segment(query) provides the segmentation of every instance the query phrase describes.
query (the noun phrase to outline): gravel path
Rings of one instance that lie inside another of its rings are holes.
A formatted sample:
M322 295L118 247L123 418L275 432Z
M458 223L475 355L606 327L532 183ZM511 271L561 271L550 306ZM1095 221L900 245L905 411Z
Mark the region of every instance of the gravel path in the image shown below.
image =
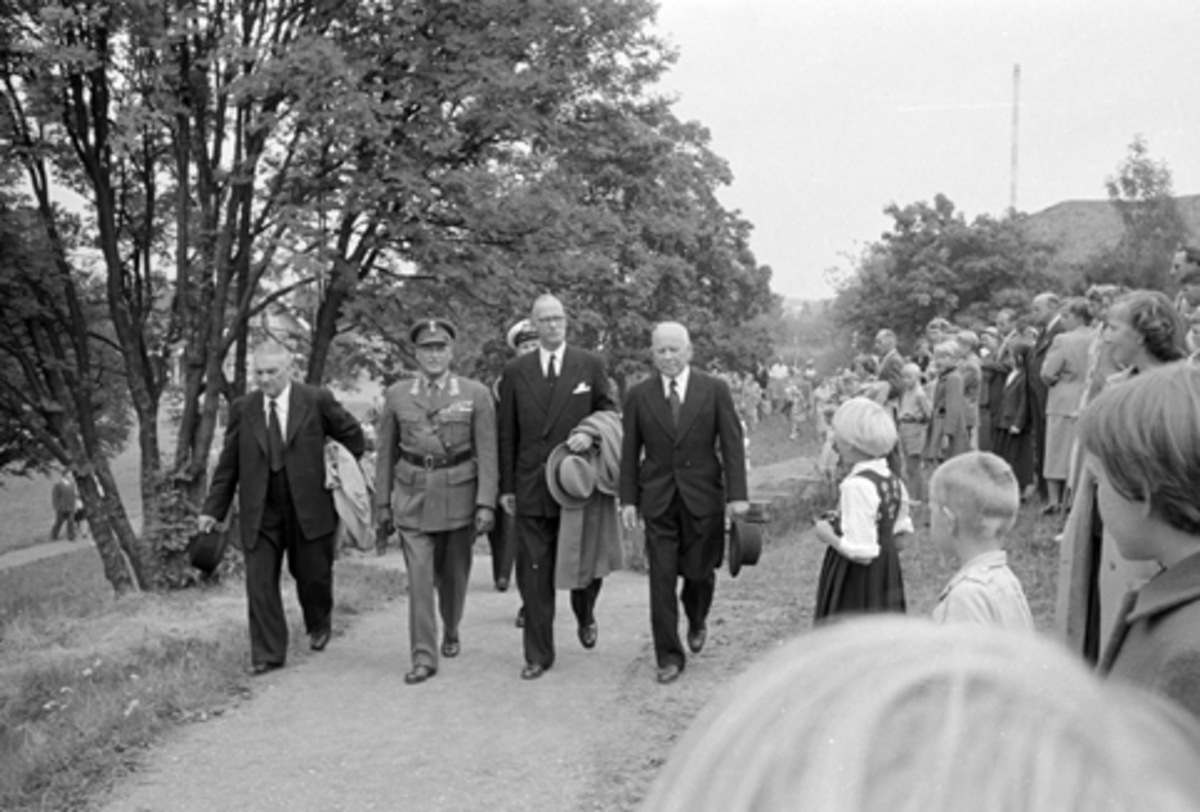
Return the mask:
M636 677L652 685L645 577L624 571L606 579L597 610L601 640L594 651L580 647L566 596L561 594L556 625L557 663L542 679L526 683L518 677L523 662L519 630L512 624L519 600L514 591L499 594L491 588L489 559L480 556L475 562L462 633L463 652L456 660L443 660L437 677L419 686L405 686L401 677L409 667L405 600L358 619L346 635L335 638L325 652L256 682L256 697L216 719L184 729L149 754L143 768L116 791L105 807L110 812L146 812L202 810L467 810L551 812L584 808L594 759L636 733L636 716L623 710L617 696L632 667L645 671ZM403 566L399 554L382 559L381 566Z

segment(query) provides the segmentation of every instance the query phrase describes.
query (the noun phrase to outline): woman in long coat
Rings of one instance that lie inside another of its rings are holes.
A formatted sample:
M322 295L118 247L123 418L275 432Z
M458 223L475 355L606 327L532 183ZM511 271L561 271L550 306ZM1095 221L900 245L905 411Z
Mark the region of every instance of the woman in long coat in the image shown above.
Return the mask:
M1121 556L1112 539L1103 531L1096 503L1095 474L1088 463L1084 464L1061 543L1055 626L1068 645L1093 662L1110 635L1125 594L1154 575L1158 567L1152 563L1128 561ZM1105 386L1137 385L1137 375L1142 371L1186 358L1186 324L1165 293L1144 290L1132 292L1114 302L1107 315L1103 334L1115 362L1125 370L1109 379Z

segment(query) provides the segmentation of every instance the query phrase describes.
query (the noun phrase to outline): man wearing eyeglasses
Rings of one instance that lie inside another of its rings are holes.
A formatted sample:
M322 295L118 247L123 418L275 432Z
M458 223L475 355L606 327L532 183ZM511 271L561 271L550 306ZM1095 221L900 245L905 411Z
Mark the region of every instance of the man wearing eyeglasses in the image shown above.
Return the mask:
M582 420L596 411L616 410L602 358L566 344L567 317L561 301L549 294L537 298L530 315L540 343L537 351L520 356L505 366L500 389L500 504L506 512L516 516L519 545L517 554L518 582L526 615L523 633L525 664L520 676L528 680L540 678L554 663L555 568L560 520L560 505L552 498L546 483L545 466L551 451L564 441L574 453L584 452L594 443L590 435L574 431ZM583 648L590 649L597 643L598 631L594 610L602 581L597 577L584 587L571 590L571 604L578 623L578 637Z

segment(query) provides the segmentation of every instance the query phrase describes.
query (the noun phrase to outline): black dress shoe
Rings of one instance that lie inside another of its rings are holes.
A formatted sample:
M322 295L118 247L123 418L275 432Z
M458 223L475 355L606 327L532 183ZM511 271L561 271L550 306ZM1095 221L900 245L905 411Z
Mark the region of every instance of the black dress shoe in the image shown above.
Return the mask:
M540 664L530 663L525 666L520 673L523 680L534 680L540 678L548 668Z
M506 592L509 587L509 579L502 577L495 580L495 589L500 592Z
M422 664L418 664L409 672L404 675L404 680L406 684L413 685L421 683L436 675L436 669L428 665Z
M261 676L270 672L283 668L284 663L280 662L267 662L263 663L255 663L251 665L250 672L252 676Z
M460 652L460 643L457 636L451 636L447 635L444 639L441 646L441 652L442 656L449 658L457 657Z
M525 625L525 614L526 616L524 605L519 610L516 617L515 622L515 626L518 628L523 628Z
M663 684L668 684L677 680L682 672L682 668L675 664L671 664L658 669L656 678L658 683Z
M701 627L695 630L689 629L687 636L688 647L692 653L700 653L705 645L706 639L706 627Z
M580 625L578 629L578 635L581 645L586 649L592 649L596 645L598 636L598 626L594 621L589 624Z
M330 630L317 632L310 634L310 648L314 651L321 651L325 649L330 639Z

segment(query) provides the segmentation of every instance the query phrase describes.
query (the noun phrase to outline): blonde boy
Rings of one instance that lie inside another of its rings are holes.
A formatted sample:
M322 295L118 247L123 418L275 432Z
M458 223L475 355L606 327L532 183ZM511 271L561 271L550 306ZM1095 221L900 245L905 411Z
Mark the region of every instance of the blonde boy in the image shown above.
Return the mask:
M938 623L965 622L1031 631L1035 627L1021 583L1007 565L1004 538L1014 525L1019 508L1019 487L1011 467L1001 458L989 452L968 452L948 460L936 469L930 482L930 534L935 544L955 557L961 566L941 594L932 617Z

